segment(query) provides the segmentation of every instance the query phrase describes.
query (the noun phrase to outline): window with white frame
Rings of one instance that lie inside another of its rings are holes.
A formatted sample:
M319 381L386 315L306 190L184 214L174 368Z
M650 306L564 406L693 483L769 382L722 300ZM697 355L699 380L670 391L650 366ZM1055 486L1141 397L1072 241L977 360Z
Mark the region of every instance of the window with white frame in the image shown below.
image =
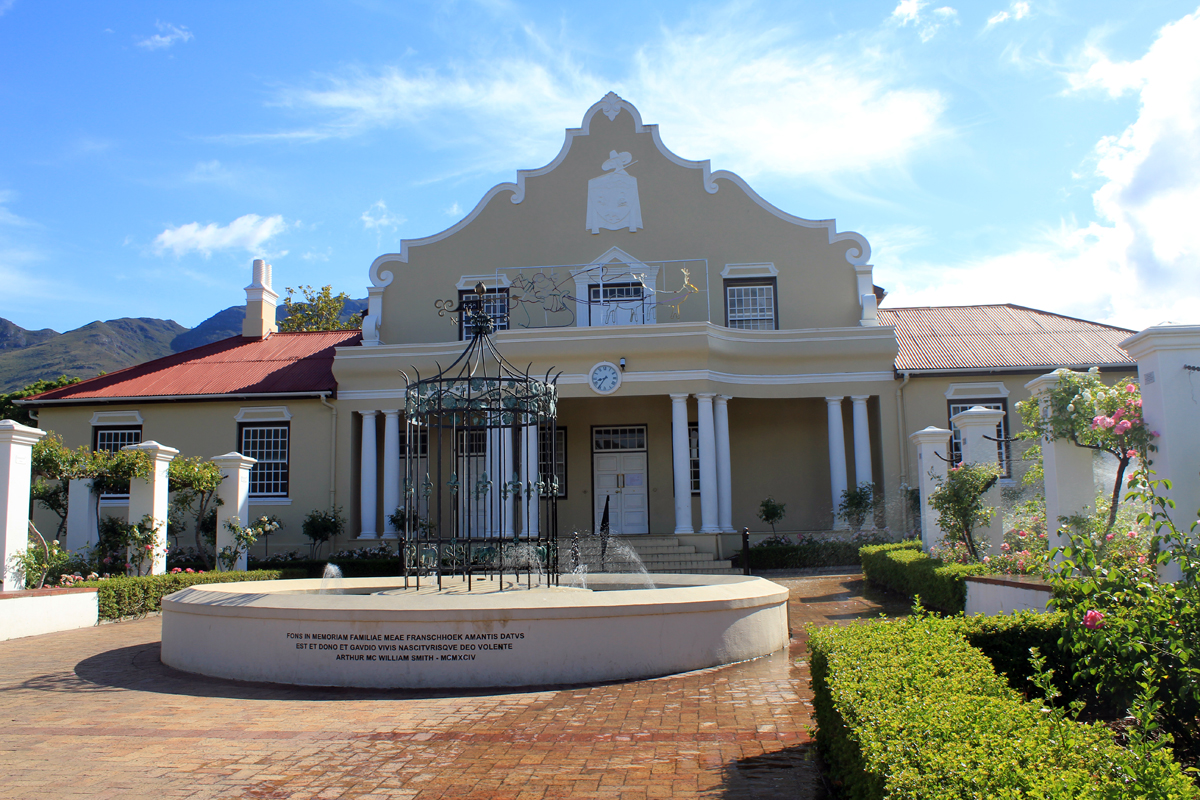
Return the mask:
M289 453L290 427L288 423L263 424L242 423L240 427L241 454L256 459L257 463L252 467L249 478L249 496L254 497L286 497L289 492Z
M1001 471L1001 477L1007 478L1011 477L1011 451L1008 439L1007 399L999 398L988 399L948 401L948 415L951 419L957 414L976 406L1004 412L1004 416L997 425L995 434L997 451L997 461ZM951 421L950 426L952 433L950 444L950 461L956 465L962 461L962 433Z
M628 283L616 283L594 284L589 287L589 322L590 326L633 324L644 324L646 320L646 295L645 288L641 283L632 282Z
M492 319L496 330L508 330L509 324L509 289L503 289L490 289L485 292L482 299L484 312ZM459 290L459 301L460 308L464 300L472 300L477 296L474 290ZM466 336L465 321L465 315L459 313L459 322L460 340L465 340Z
M750 330L776 330L778 326L778 311L776 301L776 283L774 277L765 279L727 279L725 283L726 307L726 326L730 328Z
M566 457L567 437L565 427L555 427L555 445L552 453L550 430L544 427L539 429L539 463L538 468L542 478L549 486L553 476L558 476L558 497L567 497L567 461Z
M93 429L93 449L98 451L117 452L126 446L141 443L142 426L132 426L130 427L97 427Z

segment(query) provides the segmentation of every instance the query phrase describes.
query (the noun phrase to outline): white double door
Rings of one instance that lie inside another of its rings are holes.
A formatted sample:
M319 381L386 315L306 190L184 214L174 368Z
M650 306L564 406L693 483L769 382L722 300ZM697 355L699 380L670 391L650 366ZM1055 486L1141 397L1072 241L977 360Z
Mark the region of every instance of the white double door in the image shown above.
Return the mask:
M594 498L595 502L594 517L596 532L599 532L606 498L609 504L610 522L610 532L615 535L648 534L648 502L646 472L647 468L646 452L617 452L593 453Z

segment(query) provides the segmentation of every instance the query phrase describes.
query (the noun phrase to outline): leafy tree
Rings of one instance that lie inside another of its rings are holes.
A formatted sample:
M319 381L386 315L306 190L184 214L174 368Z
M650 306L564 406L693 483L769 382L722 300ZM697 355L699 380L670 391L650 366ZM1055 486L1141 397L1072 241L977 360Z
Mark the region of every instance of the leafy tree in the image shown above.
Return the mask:
M938 524L951 540L962 542L973 561L980 562L981 558L973 534L975 528L987 524L997 510L984 504L984 495L999 479L999 468L997 464L987 464L962 464L949 468L945 479L938 478L938 487L930 494L929 505L939 512Z
M1077 373L1064 369L1057 370L1058 382L1050 391L1017 404L1025 429L1017 437L1025 439L1069 440L1077 446L1110 454L1117 459L1118 466L1112 490L1105 533L1110 532L1116 521L1121 499L1120 495L1125 473L1131 461L1138 457L1145 463L1150 452L1157 449L1150 441L1157 435L1147 428L1142 417L1142 401L1138 384L1133 378L1121 378L1112 388L1101 382L1097 368L1085 373ZM1047 408L1043 412L1041 399L1048 399Z
M209 517L214 515L216 507L221 501L214 495L223 479L217 464L196 458L175 458L168 466L168 488L173 494L172 508L180 516L193 518L196 547L206 568L212 568L213 563L204 539L207 533L215 533L215 518L210 522Z
M863 482L857 487L844 490L836 515L848 523L854 532L859 532L868 518L874 519L876 500L874 485L870 482Z
M11 419L19 423L29 426L34 426L34 421L27 407L16 405L14 401L47 391L78 383L82 379L63 375L53 381L42 379L28 385L23 388L7 394L0 394L0 419Z
M345 303L349 296L344 292L334 296L331 285L326 285L318 291L306 285L298 288L305 300L299 301L294 299L296 290L288 286L284 303L289 315L280 323L280 332L355 330L362 327L362 314L354 314L345 321L341 319Z
M757 515L759 519L771 525L773 536L775 533L775 524L781 521L785 517L786 509L786 504L782 504L775 501L773 496L769 496L761 502Z
M310 539L310 558L315 559L321 547L324 543L341 535L345 528L345 521L341 508L336 506L329 510L312 510L305 518L302 524L302 531L305 536Z

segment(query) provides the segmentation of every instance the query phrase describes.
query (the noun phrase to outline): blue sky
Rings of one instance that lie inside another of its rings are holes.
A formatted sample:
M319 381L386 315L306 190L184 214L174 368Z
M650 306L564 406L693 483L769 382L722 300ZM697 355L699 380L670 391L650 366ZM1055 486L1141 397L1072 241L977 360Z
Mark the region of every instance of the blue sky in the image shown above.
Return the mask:
M635 104L677 154L741 174L768 200L791 213L859 231L872 242L876 281L891 292L884 306L1012 302L1138 329L1165 320L1200 323L1200 12L1194 2L989 0L985 2L673 3L371 2L44 2L0 0L0 315L28 328L71 329L95 320L127 316L169 317L189 327L243 298L252 257L273 262L276 287L323 284L362 297L373 258L455 223L495 184L550 161L586 109L610 89Z

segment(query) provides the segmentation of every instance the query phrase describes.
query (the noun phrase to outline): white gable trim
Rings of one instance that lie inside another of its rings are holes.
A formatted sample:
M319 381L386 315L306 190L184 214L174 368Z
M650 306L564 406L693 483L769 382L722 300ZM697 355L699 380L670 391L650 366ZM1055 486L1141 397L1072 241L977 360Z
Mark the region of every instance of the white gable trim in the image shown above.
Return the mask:
M287 406L262 406L258 407L242 407L234 418L238 422L282 422L291 421L292 415Z
M1005 398L1009 397L1009 391L1002 382L981 382L977 383L951 383L944 396L949 400L960 399Z
M778 270L773 263L768 263L744 264L727 264L720 273L721 279L728 279L770 277L778 276Z
M470 212L456 224L436 234L424 238L402 240L399 253L380 255L371 265L369 275L372 285L379 287L389 286L395 275L382 267L389 262L408 263L410 249L439 242L463 229L473 221L494 197L502 192L510 192L512 204L520 204L525 197L526 179L547 174L559 166L565 159L576 137L589 135L591 121L597 113L604 113L612 120L624 110L633 117L636 133L649 132L655 145L663 156L680 166L701 171L703 188L712 195L719 191L718 179L728 180L740 188L759 206L780 219L802 227L827 229L829 244L851 240L855 245L846 251L846 260L853 265L864 265L870 260L871 248L865 237L855 232L836 232L836 220L809 220L789 214L766 201L735 173L725 170L712 172L710 160L694 161L684 159L669 150L662 142L657 124L644 125L640 113L631 103L611 92L587 110L579 128L566 130L564 143L557 156L545 166L536 169L518 170L516 182L501 183L490 189Z
M143 418L138 410L126 410L122 411L95 411L89 423L94 426L139 425L143 425Z

